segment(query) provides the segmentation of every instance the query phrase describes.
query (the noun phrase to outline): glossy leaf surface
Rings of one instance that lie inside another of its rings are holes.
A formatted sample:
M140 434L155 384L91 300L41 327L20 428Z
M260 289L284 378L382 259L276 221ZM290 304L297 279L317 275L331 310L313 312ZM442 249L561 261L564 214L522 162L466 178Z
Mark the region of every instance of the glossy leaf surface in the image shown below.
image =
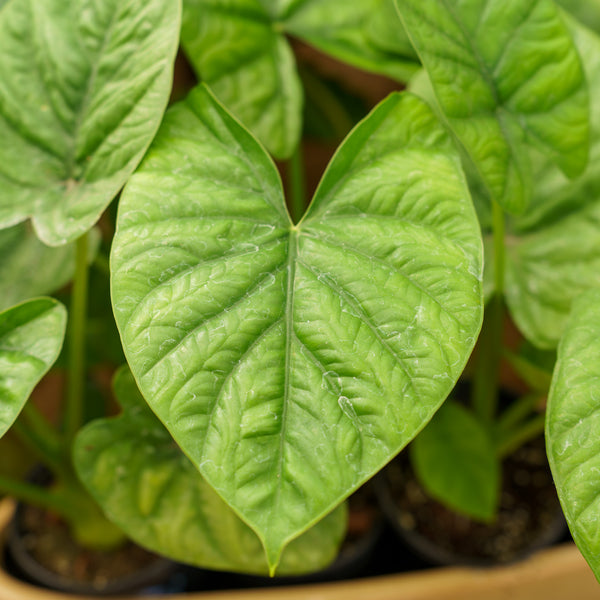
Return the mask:
M405 80L415 71L416 65L412 50L397 16L392 10L391 0L355 0L351 3L334 0L301 0L296 2L271 0L234 0L224 3L220 0L185 0L181 36L184 49L199 76L232 113L243 122L276 158L288 158L297 146L301 132L303 95L291 47L286 38L286 34L294 35L341 59L365 69L384 73Z
M204 480L198 471L174 443L168 432L144 402L128 369L121 369L115 378L114 388L124 412L119 417L94 421L79 433L74 449L74 461L80 478L108 516L131 538L143 546L179 561L206 568L266 574L268 569L264 551L257 536L227 505ZM284 552L278 571L280 575L308 572L321 568L333 560L345 531L346 511L343 505L290 544Z
M534 172L536 186L531 206L527 213L510 221L507 251L505 294L512 317L528 340L542 348L555 348L561 335L573 300L591 287L600 286L600 148L600 104L596 101L592 106L592 140L589 165L583 175L571 181L546 162L538 163ZM600 94L600 37L571 21L572 31L583 62L593 98Z
M411 456L413 467L421 483L430 495L458 512L482 521L488 521L494 517L498 501L500 482L500 467L493 442L485 427L467 410L455 402L447 401L437 412L429 424L417 437L411 445Z
M584 76L575 47L554 3L550 0L471 0L454 4L445 1L396 0L405 27L430 77L440 106L454 132L474 162L493 198L510 212L522 212L530 200L532 183L526 142L534 145L553 160L569 176L579 175L586 166L588 138L588 99Z
M62 346L66 322L66 310L61 304L51 298L38 298L13 307L0 313L0 436L4 434L16 419L35 386L56 360Z
M600 293L596 289L581 298L574 304L573 311L558 349L558 359L555 369L547 407L546 428L547 453L559 497L573 537L580 550L592 568L596 576L600 581L600 446L600 355Z
M178 41L179 9L177 0L135 0L125 3L115 0L103 1L23 0L9 3L0 12L0 193L0 227L7 227L30 218L39 237L48 245L60 245L77 238L92 226L138 164L157 129L168 98L172 76L172 65Z
M10 307L33 297L52 293L61 288L71 280L75 267L75 251L74 244L69 244L58 247L49 247L40 242L35 234L27 224L20 224L0 231L0 310ZM90 261L96 252L99 239L95 234L90 249Z
M112 292L116 318L129 364L147 401L206 479L258 534L265 545L271 565L276 565L281 547L323 516L379 469L422 428L447 395L461 371L477 336L481 317L481 238L460 165L450 140L426 104L411 95L392 95L355 129L336 154L304 219L296 227L289 220L277 171L260 146L202 87L169 113L148 156L123 193L112 255Z

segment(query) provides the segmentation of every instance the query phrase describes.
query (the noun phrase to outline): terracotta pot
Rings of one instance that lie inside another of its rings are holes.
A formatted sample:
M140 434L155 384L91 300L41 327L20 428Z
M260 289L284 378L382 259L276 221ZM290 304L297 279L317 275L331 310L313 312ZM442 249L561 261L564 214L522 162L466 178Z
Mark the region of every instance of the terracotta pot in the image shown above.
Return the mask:
M365 600L504 600L564 600L571 597L580 600L600 600L600 586L574 544L565 544L539 553L523 562L510 566L485 569L457 568L434 569L412 573L305 586L218 592L196 593L162 596L168 600ZM37 588L19 581L0 570L0 600L65 600L65 594ZM0 505L0 535L3 539L5 529L14 509L14 504L6 499ZM72 595L69 600L96 600L96 597ZM133 600L140 596L115 596L114 600Z

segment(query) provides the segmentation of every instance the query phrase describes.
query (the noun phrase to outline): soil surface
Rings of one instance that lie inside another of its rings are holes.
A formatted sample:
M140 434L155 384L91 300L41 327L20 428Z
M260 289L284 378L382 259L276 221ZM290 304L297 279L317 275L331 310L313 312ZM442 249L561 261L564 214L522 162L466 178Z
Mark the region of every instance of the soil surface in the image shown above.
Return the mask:
M484 524L458 514L430 498L422 488L411 468L407 453L403 453L386 468L385 472L397 514L397 521L406 541L414 537L420 553L429 554L430 547L440 548L438 563L452 562L480 564L505 563L520 559L537 549L556 541L563 535L566 527L545 455L543 440L539 440L520 449L505 461L503 467L503 482L497 519L492 524Z
M90 584L93 588L100 590L112 584L117 580L128 577L146 568L151 569L152 565L164 560L128 541L123 547L111 552L99 551L84 549L73 541L66 526L62 520L47 512L34 507L27 506L22 509L22 519L19 526L23 534L23 545L32 558L43 567L61 578L81 584Z

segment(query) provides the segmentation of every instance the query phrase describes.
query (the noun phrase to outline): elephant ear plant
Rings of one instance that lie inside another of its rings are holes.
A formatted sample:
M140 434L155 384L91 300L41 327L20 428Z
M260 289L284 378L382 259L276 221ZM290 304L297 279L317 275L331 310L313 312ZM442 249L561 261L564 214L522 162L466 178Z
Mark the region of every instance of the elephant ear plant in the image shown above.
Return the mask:
M189 0L183 4L182 46L203 82L165 114L180 26L180 5L175 1L8 0L0 4L0 242L6 250L0 270L12 303L0 316L0 396L5 429L16 419L37 379L51 366L61 346L66 312L54 299L29 297L53 292L73 275L67 339L67 390L61 423L55 430L28 403L14 426L53 471L56 484L46 491L27 483L0 479L3 491L63 513L79 540L106 548L126 536L159 553L200 566L257 573L295 573L316 569L332 560L345 531L345 498L383 467L423 429L454 387L476 342L482 320L483 243L460 155L488 194L476 198L483 225L491 196L496 251L501 247L505 226L502 208L524 212L536 204L528 161L547 160L573 178L585 168L587 156L587 90L575 46L551 1L466 3L450 12L444 2L430 2L424 15L418 2L382 0L299 2ZM393 93L356 125L336 153L306 211L296 178L290 217L277 169L267 151L298 166L302 92L286 32L354 64L404 79L417 70L417 54L428 71L437 100L431 107L412 93ZM94 259L93 226L124 184L110 258L111 300L128 365L115 376L114 390L123 412L84 425L84 358L88 262ZM489 376L495 381L494 343L488 334L482 343L492 362L477 383L477 405L491 423ZM496 333L502 310L504 254L496 252L492 329ZM49 265L25 282L13 282L31 258ZM456 36L432 36L441 47L426 49L429 26ZM476 22L493 28L478 32Z
M289 219L275 165L259 144L203 86L170 111L143 166L124 191L112 256L112 293L125 350L149 411L126 369L115 380L115 391L123 409L121 416L84 425L85 313L89 261L94 257L89 231L132 173L155 134L167 100L179 27L179 4L174 1L115 3L9 0L0 7L0 110L1 154L0 223L4 248L2 286L12 290L11 304L55 289L73 275L67 339L67 387L61 422L55 430L30 402L22 409L33 386L52 364L62 344L66 310L53 299L38 298L10 307L1 315L3 428L14 427L52 471L55 484L47 489L5 478L0 481L3 491L63 515L78 540L92 547L110 548L126 535L159 552L203 566L252 572L295 572L315 569L331 560L343 534L346 509L339 503L392 457L423 427L456 382L475 341L481 322L482 249L478 226L458 157L446 132L428 107L412 95L392 96L360 124L340 149L301 224ZM48 264L62 276L53 281L41 268L33 277L31 259ZM23 264L28 264L27 283L12 285Z

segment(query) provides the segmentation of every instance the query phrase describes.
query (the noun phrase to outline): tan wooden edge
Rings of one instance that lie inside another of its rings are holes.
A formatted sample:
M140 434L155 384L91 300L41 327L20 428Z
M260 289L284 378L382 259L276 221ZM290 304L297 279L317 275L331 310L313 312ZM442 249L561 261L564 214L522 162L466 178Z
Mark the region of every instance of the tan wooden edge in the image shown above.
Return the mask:
M529 559L513 565L484 569L460 568L448 568L314 585L166 595L159 597L165 600L446 600L600 600L600 585L574 544L565 544L538 553ZM69 595L37 588L19 581L0 570L0 600L97 600L98 597ZM13 502L3 501L0 505L0 527L3 531L13 511ZM133 596L116 596L113 600L134 600Z

